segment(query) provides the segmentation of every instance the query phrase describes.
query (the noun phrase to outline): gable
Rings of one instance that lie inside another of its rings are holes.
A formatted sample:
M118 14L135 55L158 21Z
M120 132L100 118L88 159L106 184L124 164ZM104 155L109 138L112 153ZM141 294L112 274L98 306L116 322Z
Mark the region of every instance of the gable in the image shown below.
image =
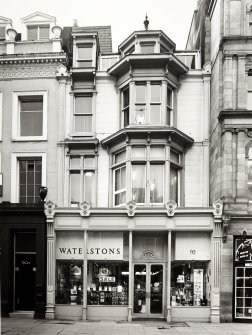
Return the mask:
M24 23L28 24L31 23L35 23L48 22L46 23L52 22L56 23L56 18L53 16L48 15L40 12L36 12L34 13L29 15L25 17L21 18L21 22Z

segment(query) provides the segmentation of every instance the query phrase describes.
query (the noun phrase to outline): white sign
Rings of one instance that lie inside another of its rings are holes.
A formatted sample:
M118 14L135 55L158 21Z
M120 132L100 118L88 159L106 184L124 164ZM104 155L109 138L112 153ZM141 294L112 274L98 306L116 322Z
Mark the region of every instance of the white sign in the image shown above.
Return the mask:
M176 232L175 249L175 260L210 260L211 244L211 238L210 234L203 232Z
M87 249L86 251L88 260L123 260L123 233L111 232L101 232L99 233L93 232L88 233ZM83 232L76 233L68 232L59 232L56 236L56 259L70 259L83 260L84 256L83 245L84 241Z

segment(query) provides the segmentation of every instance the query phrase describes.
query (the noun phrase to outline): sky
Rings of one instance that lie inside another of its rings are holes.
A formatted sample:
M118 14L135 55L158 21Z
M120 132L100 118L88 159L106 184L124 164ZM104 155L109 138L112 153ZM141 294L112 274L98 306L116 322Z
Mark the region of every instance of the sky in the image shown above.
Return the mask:
M20 32L20 19L37 11L54 16L56 17L58 26L73 26L73 19L77 19L78 26L107 25L111 25L112 29L112 41L113 51L116 52L118 45L134 31L144 29L143 23L146 13L150 22L149 29L158 30L162 30L175 42L177 51L185 49L188 34L194 10L196 10L197 0L99 0L44 0L40 1L32 0L18 0L10 1L4 1L4 6L1 6L1 13L0 15L11 19L13 23L13 28Z

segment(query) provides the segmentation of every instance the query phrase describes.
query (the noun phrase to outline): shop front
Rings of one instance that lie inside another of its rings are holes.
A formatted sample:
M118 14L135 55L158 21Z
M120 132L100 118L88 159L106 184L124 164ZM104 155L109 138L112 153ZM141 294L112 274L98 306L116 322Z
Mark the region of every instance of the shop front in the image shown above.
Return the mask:
M211 259L212 249L212 219L210 215L201 222L203 228L185 231L179 225L179 218L176 218L176 228L173 220L161 216L155 219L156 229L142 225L145 219L148 224L147 216L129 220L126 215L106 217L98 217L80 218L74 213L71 217L57 216L52 222L54 227L48 240L48 249L55 251L48 255L48 279L47 294L47 318L95 320L120 320L129 321L136 319L160 318L169 321L196 321L207 322L211 321L212 297L211 287L213 280L211 273L213 264ZM186 223L183 217L181 225Z

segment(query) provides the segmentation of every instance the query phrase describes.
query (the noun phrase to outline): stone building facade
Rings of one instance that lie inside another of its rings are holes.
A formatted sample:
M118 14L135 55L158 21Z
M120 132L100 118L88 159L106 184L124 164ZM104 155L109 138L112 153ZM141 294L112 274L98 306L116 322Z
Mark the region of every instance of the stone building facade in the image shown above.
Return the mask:
M201 48L204 61L210 61L212 69L211 84L210 141L210 201L217 198L222 199L224 206L223 224L224 228L224 237L222 243L221 298L221 321L239 320L252 321L251 290L251 256L238 260L235 252L241 244L247 244L251 246L252 225L251 198L251 109L252 109L250 92L251 86L251 55L252 50L251 25L252 5L251 1L199 1L197 9L194 14L187 44L187 49Z

